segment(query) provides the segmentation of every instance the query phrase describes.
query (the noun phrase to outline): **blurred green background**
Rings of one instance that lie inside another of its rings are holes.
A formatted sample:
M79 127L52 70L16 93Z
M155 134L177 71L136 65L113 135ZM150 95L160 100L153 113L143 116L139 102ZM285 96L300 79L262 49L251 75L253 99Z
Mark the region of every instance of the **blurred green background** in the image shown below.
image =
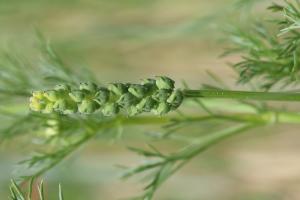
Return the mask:
M245 8L237 5L235 0L91 0L0 0L0 44L3 50L13 49L29 57L35 57L36 30L41 31L52 43L62 57L72 65L87 65L102 82L119 81L137 81L142 78L165 74L179 81L184 79L192 86L196 87L211 81L206 74L207 69L216 73L233 86L235 74L225 63L238 59L234 57L226 58L218 58L226 45L219 40L223 35L223 28L234 21L238 23L246 19L248 15L257 17L266 15L263 11L269 1L254 6ZM173 177L159 190L156 199L184 200L188 199L195 200L296 200L300 199L300 139L298 126L273 126L232 139L223 143L199 156ZM120 170L115 165L120 164L134 165L141 159L125 149L128 144L145 145L136 136L146 131L141 127L131 127L126 133L130 134L125 141L111 142L100 140L91 142L70 158L48 173L45 178L47 191L53 200L59 181L63 186L66 199L78 200L87 199L118 199L135 195L143 188L137 180L119 181ZM23 150L22 146L4 145L0 151L0 199L7 199L9 180L12 176L14 163L29 155L30 150ZM172 148L171 144L162 145L165 149Z

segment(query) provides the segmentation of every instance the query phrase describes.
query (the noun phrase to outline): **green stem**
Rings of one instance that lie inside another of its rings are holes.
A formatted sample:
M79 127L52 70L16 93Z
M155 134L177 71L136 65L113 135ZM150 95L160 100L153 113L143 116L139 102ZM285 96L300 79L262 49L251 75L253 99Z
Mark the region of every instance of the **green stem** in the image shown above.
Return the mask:
M300 113L285 112L267 111L269 112L253 113L248 113L226 114L227 115L218 114L194 116L183 118L175 118L171 116L160 117L150 116L141 116L133 117L127 118L129 117L120 116L117 118L107 122L106 123L110 125L115 123L117 121L121 122L124 125L161 125L176 122L181 123L179 122L195 123L203 121L214 120L223 120L235 122L255 123L264 124L270 123L293 124L300 124ZM98 124L102 127L103 123Z
M93 128L82 138L78 141L71 145L62 153L60 157L56 158L53 162L36 172L33 176L37 177L41 175L55 166L77 149L83 144L92 138L97 134L99 130L103 130L108 127L114 126L117 121L121 122L124 126L137 125L160 125L170 123L175 121L173 120L180 120L177 122L190 122L194 123L209 120L226 120L236 122L242 122L246 123L246 124L231 128L225 130L208 136L207 138L203 139L199 142L194 141L195 143L189 151L184 151L184 154L188 153L190 158L191 158L198 153L203 150L216 143L221 141L226 138L254 127L260 125L271 123L289 123L300 124L300 113L278 112L264 112L266 113L244 114L214 115L202 116L198 116L183 118L176 118L167 116L165 117L143 116L127 118L129 117L120 116L104 122L98 124L98 126ZM172 159L176 160L183 157L181 154ZM200 142L201 144L199 147Z
M241 124L234 127L231 127L227 129L219 131L213 134L210 134L204 137L203 137L199 140L194 141L194 143L186 149L177 157L176 156L177 159L181 157L185 160L186 159L190 159L197 155L201 152L204 151L211 146L212 146L226 139L235 135L243 133L249 130L258 126L259 125L255 124L249 123L251 124Z
M300 101L300 93L282 92L261 92L241 91L221 90L183 90L184 96L188 98L222 98L229 99L250 100L262 100L281 101Z

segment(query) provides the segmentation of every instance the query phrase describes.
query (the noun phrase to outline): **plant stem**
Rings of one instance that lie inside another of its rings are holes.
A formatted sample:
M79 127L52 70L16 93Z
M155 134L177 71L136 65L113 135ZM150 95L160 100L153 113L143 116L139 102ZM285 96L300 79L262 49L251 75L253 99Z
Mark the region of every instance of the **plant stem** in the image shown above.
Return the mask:
M262 100L281 101L300 101L300 93L282 92L261 92L241 91L221 90L183 90L184 96L187 98L222 98L229 99L250 100Z
M142 116L127 118L129 117L120 116L100 123L95 127L94 127L79 140L73 144L72 144L64 150L60 156L56 158L53 162L37 171L33 176L37 177L41 175L55 166L81 146L96 135L98 131L103 130L108 127L114 126L117 122L121 122L124 126L139 125L160 125L175 122L173 121L180 120L177 122L189 122L193 123L202 122L208 120L225 120L235 122L241 122L246 124L235 127L224 130L208 136L207 138L203 138L200 142L194 141L193 147L191 145L192 151L189 148L189 157L191 158L195 155L201 151L226 138L244 131L257 126L266 124L271 123L285 123L300 124L300 113L278 112L262 112L264 113L246 114L238 114L216 115L210 115L198 116L182 118L176 118L168 116L164 117ZM181 154L175 157L179 160L182 156ZM184 151L185 156L187 151Z
M112 125L118 120L124 125L161 125L170 123L175 122L187 122L194 123L206 121L211 120L223 120L235 122L256 123L265 124L270 123L293 124L300 124L300 113L285 112L267 111L268 112L254 113L246 113L228 114L224 115L220 114L204 115L200 115L183 118L176 118L168 116L163 117L145 116L129 117L120 116L116 119L106 122L104 126ZM104 124L100 123L101 128Z
M194 141L194 142L189 148L185 149L179 157L182 156L182 158L186 159L190 159L194 157L196 155L219 142L223 141L223 140L233 136L239 134L246 132L246 131L259 126L260 125L250 123L247 124L240 124L236 126L228 128L206 136L201 138L201 139Z

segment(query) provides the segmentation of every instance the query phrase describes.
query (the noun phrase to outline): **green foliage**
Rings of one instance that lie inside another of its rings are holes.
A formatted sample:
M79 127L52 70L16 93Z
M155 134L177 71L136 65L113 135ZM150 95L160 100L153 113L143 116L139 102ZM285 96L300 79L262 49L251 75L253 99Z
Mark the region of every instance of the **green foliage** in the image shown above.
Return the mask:
M32 178L29 184L28 190L27 194L22 191L22 190L14 180L11 180L10 193L10 199L13 200L32 200L34 199L32 194L33 190L33 187L34 179ZM44 191L44 188L43 181L41 181L37 188L38 192L39 200L44 200L46 199ZM59 185L59 189L58 196L59 200L64 200L63 195L62 188L61 190L61 185Z
M1 141L7 141L21 135L25 135L31 140L38 139L40 144L35 146L37 150L33 155L20 163L20 177L26 180L42 175L60 163L93 138L105 135L111 139L118 139L126 126L139 125L162 125L161 132L146 135L153 141L176 140L180 145L179 149L174 152L168 153L163 152L151 144L148 149L130 147L130 150L144 157L145 162L135 167L126 169L124 177L129 177L144 174L146 181L144 191L137 199L151 200L155 193L167 179L192 159L204 151L227 138L268 124L281 123L300 123L300 115L271 107L262 102L250 102L247 93L240 92L238 96L244 98L236 98L223 83L219 77L211 73L209 74L218 85L203 84L203 88L213 91L215 98L224 96L226 88L228 97L234 100L233 105L228 102L216 103L212 99L206 100L200 90L196 90L195 95L185 101L187 106L191 105L196 112L198 108L200 114L188 116L178 109L176 115L151 116L143 115L128 117L118 111L124 109L129 116L142 112L154 111L158 115L168 113L170 109L176 110L181 103L188 86L184 84L186 90L174 90L174 81L166 77L159 77L145 80L142 84L126 84L116 83L110 84L106 87L99 87L99 82L91 74L88 69L69 67L63 59L59 57L46 39L39 35L41 41L40 50L42 61L30 61L10 53L4 53L0 65L0 114L6 126L0 130ZM235 45L228 50L226 54L236 53L243 56L241 61L233 65L239 76L238 83L249 84L253 80L259 80L260 84L253 89L265 90L274 89L278 84L282 87L293 84L297 86L299 73L298 26L300 8L298 1L294 3L287 3L283 6L275 4L269 8L276 12L283 11L285 17L274 20L271 26L261 23L257 23L247 29L239 27L232 28L230 40ZM11 199L18 200L25 200L26 196L16 183L12 180L11 191ZM37 91L32 93L31 108L44 113L35 112L28 112L27 104L32 89ZM40 200L45 198L42 182L39 187ZM249 5L250 1L237 1L239 6ZM32 184L31 183L27 200L31 198ZM187 128L197 126L196 133ZM184 130L191 134L179 134ZM270 95L272 101L272 94L265 92L265 96ZM279 35L273 28L281 30ZM61 189L58 196L63 199ZM101 107L102 113L95 112ZM89 115L76 114L78 111ZM54 88L50 90L42 91L46 88Z
M224 130L213 133L192 142L184 148L178 152L167 155L161 152L153 146L149 145L150 150L146 150L137 148L130 148L130 150L147 158L153 160L152 162L148 162L137 167L129 170L124 174L124 178L143 173L147 175L145 179L147 182L144 188L144 194L141 196L135 198L138 199L146 199L144 200L152 199L157 189L172 175L181 168L187 163L194 157L212 145L217 143L229 135L236 133L241 133L248 129L253 128L253 125L246 124L244 125L240 125L236 127L232 127Z
M299 13L298 1L294 1L297 3L289 3L285 6L275 4L268 8L275 12L284 12L284 19L276 19L271 21L271 31L270 29L270 25L260 23L256 23L251 26L244 28L233 27L230 33L230 41L235 45L227 50L225 54L242 54L242 60L239 62L232 65L239 73L239 78L238 82L243 84L248 83L252 80L256 80L260 83L258 87L264 90L268 90L276 86L284 87L297 84L299 77L299 54L298 46L300 35L296 30L297 28L297 20ZM273 31L274 28L280 30L281 33L278 37L278 31Z
M282 13L283 11L284 18L279 20L278 19L278 24L282 26L282 29L279 31L283 32L281 34L287 33L296 30L300 28L300 2L297 0L295 0L291 2L286 2L286 4L284 5L276 4L275 2L271 7L270 5L269 9L275 12L279 12Z
M1 89L0 98L0 116L3 121L3 125L0 130L0 141L2 142L6 139L11 139L16 136L25 134L34 136L35 135L39 135L41 131L48 128L47 121L50 120L56 120L59 126L65 124L59 132L67 133L76 129L76 126L72 127L64 123L65 119L63 116L57 115L46 116L35 113L28 112L27 102L33 88L45 88L57 81L62 82L67 82L70 84L77 83L81 80L88 78L90 80L94 80L93 76L89 76L89 72L81 73L82 68L72 68L67 67L47 42L40 36L40 51L42 58L41 60L29 62L28 60L13 54L5 53L3 59L0 59L0 91Z

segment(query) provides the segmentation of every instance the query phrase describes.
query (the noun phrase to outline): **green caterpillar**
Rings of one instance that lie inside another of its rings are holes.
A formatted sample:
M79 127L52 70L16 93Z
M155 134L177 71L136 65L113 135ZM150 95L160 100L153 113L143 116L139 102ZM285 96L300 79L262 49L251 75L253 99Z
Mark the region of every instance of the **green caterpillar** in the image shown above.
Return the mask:
M112 116L122 112L130 116L136 115L145 112L151 112L157 115L162 115L178 108L181 104L184 97L182 91L174 88L174 81L166 76L161 76L154 79L146 79L140 84L133 84L113 83L106 86L108 87L99 87L95 84L90 82L80 83L79 88L75 89L67 85L58 85L53 90L41 91L34 91L30 100L30 109L33 111L45 113L50 113L57 112L65 114L71 114L75 113L90 114L99 111L105 116Z

